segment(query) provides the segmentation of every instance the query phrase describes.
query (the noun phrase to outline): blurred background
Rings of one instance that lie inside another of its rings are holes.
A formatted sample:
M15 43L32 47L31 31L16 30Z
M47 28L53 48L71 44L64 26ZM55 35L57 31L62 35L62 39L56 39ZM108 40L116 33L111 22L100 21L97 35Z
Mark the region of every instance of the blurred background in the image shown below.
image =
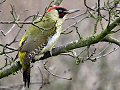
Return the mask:
M32 64L31 75L31 83L30 88L25 90L40 90L41 84L43 83L47 83L44 85L42 85L42 90L120 90L120 54L120 49L118 48L118 49L112 53L104 57L102 57L98 59L94 62L87 60L80 64L76 65L76 59L71 57L67 55L61 55L54 57L49 58L43 61L39 61ZM49 5L52 0L5 0L7 1L2 4L0 4L0 21L12 21L13 19L12 15L10 13L11 9L11 5L13 5L16 13L18 15L20 15L20 21L21 21L30 16L38 13L42 15L44 12L45 8ZM18 72L2 79L0 79L0 90L24 90L22 78L22 71L18 71ZM96 22L96 20L92 18L88 18L79 23L75 26L78 27L78 31L83 38L93 35L94 31L94 27ZM100 42L91 46L89 49L89 54L93 53L96 48L95 57L101 56L114 50L117 46L116 45L105 42ZM84 2L83 0L76 0L72 1L68 0L63 0L63 1L61 5L68 9L80 9L80 12L74 13L68 17L72 17L85 13L87 8L85 7ZM74 27L70 27L66 32L72 31L73 30L74 31L68 34L62 34L56 46L64 45L65 44L79 39L79 37ZM19 27L16 25L12 30L12 31L5 36L0 33L0 44L9 44L14 38L19 30ZM89 14L84 14L74 19L70 19L65 21L63 26L63 30L64 30L68 27L74 23L79 20L81 20L87 16ZM88 53L87 47L83 47L75 50L74 51L77 55L80 54L80 57L87 57L87 53ZM0 30L2 30L5 34L14 25L10 24L0 24ZM23 29L22 29L17 38L18 42L20 40L25 32L25 31L29 25L24 25ZM6 56L1 54L0 59L0 68L1 68L5 65L6 61ZM87 5L92 8L96 6L97 0L87 0ZM14 48L19 48L19 43L17 42L13 44L10 46ZM111 35L119 40L120 40L120 34L118 33ZM49 62L45 65L52 74L49 73L44 67L44 62L47 61ZM15 58L17 52L9 54L11 57ZM97 33L98 33L102 30L99 24L97 28ZM103 20L104 21L102 21L104 29L107 25L107 22ZM101 8L107 0L101 0ZM102 14L104 14L107 18L108 16L108 12L103 11ZM72 80L67 80L67 79L72 78ZM0 52L2 49L2 47L0 47ZM83 51L82 55L79 53ZM57 76L55 76L51 75L53 74ZM115 28L118 29L119 27ZM9 60L8 63L10 63ZM58 76L60 77L55 77Z

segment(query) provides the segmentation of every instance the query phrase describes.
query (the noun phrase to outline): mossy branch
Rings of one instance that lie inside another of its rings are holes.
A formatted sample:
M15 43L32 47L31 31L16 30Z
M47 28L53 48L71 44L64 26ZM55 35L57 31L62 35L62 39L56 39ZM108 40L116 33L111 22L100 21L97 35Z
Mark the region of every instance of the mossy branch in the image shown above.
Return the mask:
M89 37L84 39L74 41L65 45L60 46L53 49L52 50L52 56L48 53L50 52L45 53L45 55L41 58L39 59L42 60L43 60L50 57L59 55L61 53L65 53L69 52L69 51L74 49L83 47L92 45L93 44L103 41L105 41L117 44L118 45L120 45L120 42L119 41L107 36L111 31L113 29L120 23L120 17L118 18L112 23L104 30L99 34L98 35ZM6 67L1 70L0 71L0 79L9 75L16 72L22 68L19 62L20 61L15 61L17 62L14 62L9 66Z
M0 79L5 77L11 74L14 74L15 73L22 68L22 67L19 61L15 62L12 63L12 64L5 67L1 70L0 71Z
M109 36L106 36L102 41L113 43L119 46L120 46L120 41L116 39Z

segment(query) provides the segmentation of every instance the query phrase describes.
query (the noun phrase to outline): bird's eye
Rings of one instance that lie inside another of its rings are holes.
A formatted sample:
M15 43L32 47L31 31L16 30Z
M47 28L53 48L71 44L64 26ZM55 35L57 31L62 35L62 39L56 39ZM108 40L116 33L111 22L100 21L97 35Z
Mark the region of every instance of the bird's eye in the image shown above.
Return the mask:
M60 9L59 10L58 12L62 13L64 11Z

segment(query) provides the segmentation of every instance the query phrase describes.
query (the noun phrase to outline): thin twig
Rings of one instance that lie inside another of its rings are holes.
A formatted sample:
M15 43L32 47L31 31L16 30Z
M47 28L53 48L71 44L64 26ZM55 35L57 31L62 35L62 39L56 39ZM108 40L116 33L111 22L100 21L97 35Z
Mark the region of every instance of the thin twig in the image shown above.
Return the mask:
M72 80L72 78L62 77L55 74L54 74L47 69L46 65L48 61L47 60L44 64L44 67L47 72L51 75L62 79L68 80Z
M3 3L7 0L2 0L4 1L0 2L1 5Z

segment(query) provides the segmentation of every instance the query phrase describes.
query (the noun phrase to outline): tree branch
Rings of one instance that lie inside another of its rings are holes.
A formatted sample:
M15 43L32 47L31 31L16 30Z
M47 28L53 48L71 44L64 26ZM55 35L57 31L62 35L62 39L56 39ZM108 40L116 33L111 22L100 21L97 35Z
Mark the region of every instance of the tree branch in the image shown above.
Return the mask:
M22 68L22 67L19 61L15 62L14 61L11 65L7 66L1 70L0 71L0 79L7 76L11 74L13 74Z
M93 44L98 43L100 41L107 41L107 42L109 41L115 43L119 45L118 41L116 42L115 42L116 40L112 38L108 37L106 37L110 32L111 30L117 26L120 22L120 17L118 18L112 23L104 30L99 34L98 35L89 37L85 39L77 40L62 46L57 47L53 49L52 50L52 56L48 53L50 52L45 53L45 55L41 58L39 59L42 60L43 60L50 57L59 55L61 53L65 53L69 52L69 51L74 49L83 47L92 45ZM17 62L13 62L10 66L5 67L4 69L0 70L0 79L9 75L16 72L21 69L21 66L18 60Z
M120 41L116 39L109 36L106 36L102 41L113 43L119 46L120 46Z

